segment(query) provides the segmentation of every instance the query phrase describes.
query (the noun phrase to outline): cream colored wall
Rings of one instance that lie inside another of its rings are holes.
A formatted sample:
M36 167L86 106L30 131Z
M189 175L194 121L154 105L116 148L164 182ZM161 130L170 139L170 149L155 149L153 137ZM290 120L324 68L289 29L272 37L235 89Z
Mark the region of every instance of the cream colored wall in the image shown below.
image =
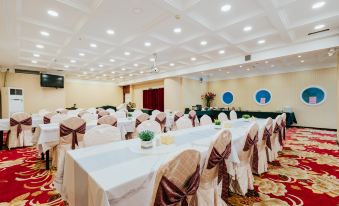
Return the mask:
M337 102L336 96L337 92L336 83L336 68L331 68L329 69L324 69L290 73L279 74L267 76L261 76L228 80L209 82L208 86L208 90L216 93L217 95L214 105L218 107L222 107L226 106L222 102L220 96L223 92L228 90L232 91L235 97L232 106L237 108L240 107L244 110L251 110L272 111L281 110L283 106L291 106L296 116L299 125L304 126L326 128L331 128L335 129L337 127L336 108ZM318 106L308 106L302 103L299 96L302 89L311 85L315 85L323 87L327 92L327 100L322 104ZM256 104L253 99L253 95L255 91L262 88L268 88L272 93L272 100L270 104L266 106L261 106Z
M167 110L175 111L182 110L183 100L182 82L182 78L176 77L178 78L168 78L164 80L164 108Z
M158 81L147 82L145 83L133 85L130 87L131 99L136 105L136 108L143 108L143 90L153 89L158 88L162 88L164 87L164 83L163 79Z
M201 83L199 82L201 81L184 78L182 78L182 88L183 102L182 109L187 108L191 108L192 105L203 104L202 100L201 99L201 95L207 92L208 86L209 85L205 82Z
M338 121L339 117L339 103L338 105L339 101L339 52L337 52L337 68L336 70L337 74L336 78L337 84L337 109L336 107L337 111L337 139L339 143L339 119Z
M92 81L70 80L65 80L66 107L71 107L74 103L80 108L85 108L109 105L117 106L123 102L123 96L122 87L116 86L111 83Z
M62 108L65 107L65 94L64 89L46 88L40 86L40 76L38 75L22 74L8 73L7 78L7 87L12 87L23 88L24 94L24 107L26 112L33 113L38 112L40 109L45 108L50 110L54 110L58 108ZM3 87L4 79L4 73L1 73L1 87Z

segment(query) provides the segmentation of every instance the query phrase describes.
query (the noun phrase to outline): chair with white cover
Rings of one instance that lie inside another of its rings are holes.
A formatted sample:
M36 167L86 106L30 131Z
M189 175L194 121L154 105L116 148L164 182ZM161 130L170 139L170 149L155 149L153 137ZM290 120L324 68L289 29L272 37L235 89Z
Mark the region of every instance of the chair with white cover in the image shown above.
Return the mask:
M38 114L42 117L51 112L46 109L42 109L40 110L39 110Z
M179 120L183 115L184 117L184 113L180 111L179 112L175 112L174 115L174 121L171 129L174 130L178 129L177 128L176 124L177 120Z
M107 111L105 109L101 108L97 108L96 111L97 114L103 111Z
M47 124L51 123L51 120L52 116L57 115L57 113L55 112L50 112L46 114L43 117L43 124ZM41 130L39 126L37 128L36 126L32 139L32 144L37 144L40 134Z
M284 141L286 137L286 125L287 127L286 120L286 113L282 113L281 118L282 116L281 126L283 139Z
M157 134L161 133L161 127L159 123L153 120L145 120L147 121L143 121L136 129L137 133L139 133L143 131L151 131L155 133L153 134Z
M233 111L230 111L230 120L236 120L237 118L237 114L235 110L231 110Z
M200 126L213 124L212 120L209 116L205 114L206 115L203 115L200 119Z
M87 110L82 110L84 111L80 111L77 116L81 118L82 118L84 114L88 114L92 113ZM95 113L94 112L94 114L95 114Z
M235 176L232 177L230 188L234 192L241 195L245 195L249 190L253 191L254 189L253 182L254 184L254 178L251 170L258 171L258 150L257 146L258 138L258 131L259 127L257 123L252 123L249 128L245 135L241 140L241 144L236 145L237 152L240 162L234 166L234 172Z
M30 146L32 146L32 135L33 137L32 130L32 118L30 114L24 112L20 112L18 113L14 113L10 118L10 133L8 139L8 147L9 149L17 147Z
M127 114L124 110L120 110L118 111L113 114L117 119L122 118L126 118Z
M271 143L272 149L270 150L268 150L268 161L271 162L277 159L278 155L278 152L282 150L283 143L282 130L281 125L282 119L281 115L279 115L274 119L273 124L273 132L271 138Z
M111 108L108 108L106 111L110 113L110 115L114 114L115 112L115 110Z
M228 117L227 116L224 112L220 112L222 113L219 113L218 118L218 120L222 122L229 121Z
M69 110L67 113L68 116L71 117L77 117L80 111L78 110Z
M143 114L139 114L136 118L135 128L136 128L143 122L149 119L149 115L145 113L141 113Z
M132 115L135 119L137 117L141 114L143 114L143 112L139 109L135 109L132 114Z
M117 127L117 118L113 115L107 115L105 116L104 116L98 119L98 120L97 124L100 125L107 124L112 126Z
M50 119L50 123L59 123L67 119L68 119L68 115L66 114L56 113L58 114L53 115Z
M98 116L99 115L90 113L86 113L82 115L81 119L85 120L87 122L85 123L89 123L92 122L97 121L98 117Z
M264 127L259 129L258 138L258 145L257 143L258 149L258 154L259 158L258 163L258 171L251 171L254 173L259 175L265 172L267 172L268 166L268 150L271 150L272 146L271 145L271 138L273 130L273 121L271 117L270 117L266 119L266 122Z
M192 124L191 118L190 120L188 117L184 116L180 117L176 122L176 129L179 130L191 128L193 127Z
M98 119L99 119L104 116L110 115L110 113L108 111L104 110L102 112L101 110L98 114Z
M93 108L89 108L85 111L87 111L93 114L96 114L96 110L97 112L96 108L92 107Z
M61 192L61 187L63 180L64 168L65 156L68 150L72 150L80 148L84 147L83 146L83 137L85 133L86 129L86 121L78 117L72 117L66 120L65 120L60 123L60 141L57 147L57 170L54 183L56 189L60 192Z
M117 141L121 141L121 134L120 129L107 124L102 124L104 125L99 125L93 128L86 132L86 134L84 136L83 141L84 147L88 147L101 144L105 144Z
M188 113L188 118L191 120L193 128L194 127L195 127L199 125L199 123L196 113L196 111L192 110Z
M63 114L67 114L68 112L68 110L63 108L60 108L55 111L58 113Z
M155 116L161 112L158 110L153 110L152 112L152 116Z
M215 139L212 142L209 147L205 161L204 167L201 174L200 183L199 188L197 193L198 201L199 205L223 206L227 206L228 199L229 183L230 183L228 171L233 170L231 161L229 159L231 152L231 142L232 136L230 130L222 130L217 134Z
M161 127L161 131L164 132L165 132L166 124L166 119L167 121L166 117L167 117L166 113L162 112L160 112L157 114L156 115L154 120L159 123Z
M150 205L155 206L172 205L174 206L185 205L191 206L199 204L197 202L196 193L199 186L200 176L200 154L198 151L191 149L181 151L180 153L174 155L159 168L156 174L155 179L152 196L151 203Z

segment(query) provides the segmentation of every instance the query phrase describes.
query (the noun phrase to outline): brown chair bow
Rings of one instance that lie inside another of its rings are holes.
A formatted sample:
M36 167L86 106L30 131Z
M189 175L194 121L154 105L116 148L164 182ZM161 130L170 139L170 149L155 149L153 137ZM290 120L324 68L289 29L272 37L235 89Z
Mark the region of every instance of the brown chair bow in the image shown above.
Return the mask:
M109 115L105 115L107 116L104 116L98 119L97 125L107 124L112 126L117 127L117 119L113 116Z
M272 127L271 127L268 129L265 127L263 135L263 140L266 141L266 146L271 150L272 150L271 139L272 131Z
M78 141L77 136L78 132L80 134L85 134L86 127L86 123L83 123L82 125L75 129L74 130L68 127L63 124L60 124L60 137L66 136L70 134L72 134L72 149L74 150L76 144L78 147Z
M281 146L283 146L283 142L282 131L280 130L282 130L281 126L280 126L276 123L273 133L278 133L279 142Z
M179 114L175 114L174 118L174 122L176 122L179 118L183 116L183 114L179 113L181 114L177 113Z
M196 194L200 181L200 166L198 165L195 172L193 174L187 181L185 185L185 191L183 191L179 188L167 178L164 176L161 178L159 186L156 194L156 198L154 204L154 206L173 206L179 203L183 206L188 206L187 197Z
M228 202L228 198L229 184L229 176L228 174L226 165L225 160L228 159L228 158L231 153L231 141L226 147L223 153L221 155L214 146L212 150L208 161L207 169L212 169L217 166L218 166L218 185L222 180L222 191L221 198L226 202Z
M258 141L258 133L256 133L253 139L252 139L250 134L247 135L246 141L244 146L243 151L245 151L245 152L251 149L252 146L253 148L252 163L251 165L253 170L257 173L258 173L258 164L259 159L257 143Z
M50 118L46 116L44 116L43 119L43 123L45 124L49 124L50 122Z
M10 126L12 127L17 126L17 139L22 131L22 127L21 125L31 126L32 124L32 119L33 118L29 117L23 120L19 121L18 121L13 118L10 118Z
M99 111L98 115L98 119L104 116L110 115L111 114L107 111L103 110L104 111Z
M164 132L166 124L166 114L162 112L161 112L157 114L155 118L155 121L159 123L161 127L162 132Z
M281 126L283 131L281 132L284 134L282 134L284 141L286 137L285 138L286 128L286 123L284 119L282 119Z
M196 114L195 116L195 114L191 115L193 114L189 114L188 118L189 116L189 120L190 118L192 122L192 126L195 127Z

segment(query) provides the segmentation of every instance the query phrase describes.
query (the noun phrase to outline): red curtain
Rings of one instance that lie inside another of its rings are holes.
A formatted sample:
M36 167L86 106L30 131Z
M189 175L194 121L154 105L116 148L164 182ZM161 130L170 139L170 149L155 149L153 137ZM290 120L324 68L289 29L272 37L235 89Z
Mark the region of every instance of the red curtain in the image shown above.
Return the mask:
M143 90L143 108L150 109L164 111L164 88L158 88L160 89L155 89Z

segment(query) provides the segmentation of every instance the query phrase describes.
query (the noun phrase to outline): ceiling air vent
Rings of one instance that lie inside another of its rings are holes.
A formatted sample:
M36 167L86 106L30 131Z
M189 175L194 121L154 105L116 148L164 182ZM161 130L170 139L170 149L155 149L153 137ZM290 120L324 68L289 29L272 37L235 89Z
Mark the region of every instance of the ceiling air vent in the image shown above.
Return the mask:
M331 30L329 29L325 29L323 30L314 32L308 33L308 35L312 35L324 32Z
M15 73L29 74L40 75L40 72L39 71L25 70L19 69L15 69Z
M251 59L251 55L246 55L245 57L245 61L250 61Z

